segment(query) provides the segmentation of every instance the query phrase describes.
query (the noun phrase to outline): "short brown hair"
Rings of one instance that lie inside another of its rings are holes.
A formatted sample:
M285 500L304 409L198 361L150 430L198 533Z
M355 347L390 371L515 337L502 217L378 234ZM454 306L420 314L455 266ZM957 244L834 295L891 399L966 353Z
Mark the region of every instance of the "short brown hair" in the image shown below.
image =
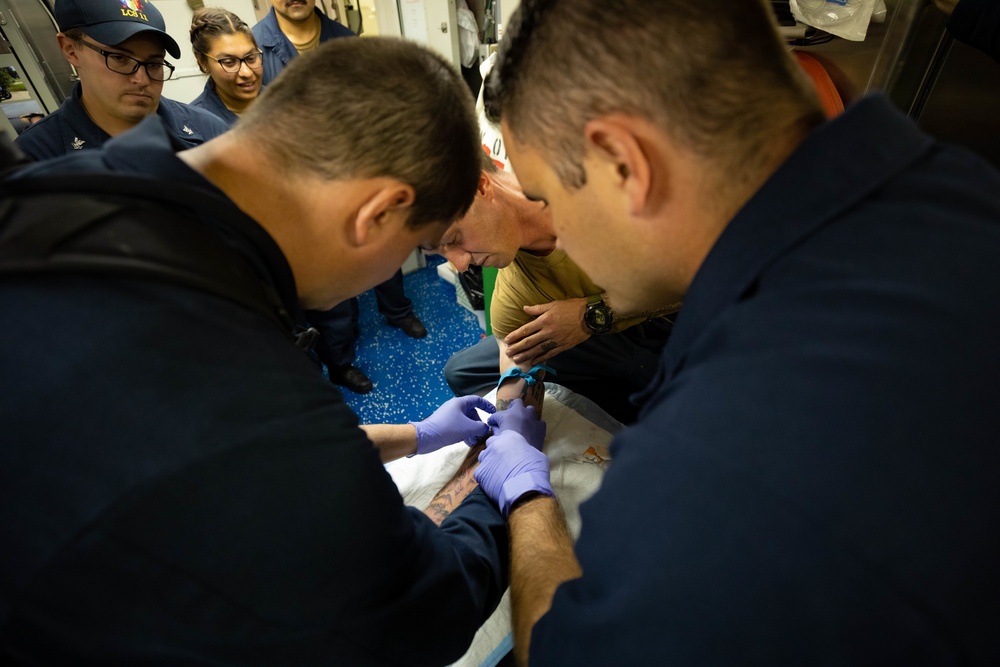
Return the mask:
M497 61L486 82L486 106L495 121L501 115L515 137L536 147L548 160L566 187L578 187L584 183L582 130L587 121L613 112L645 117L693 152L735 170L734 179L750 170L776 132L788 129L788 123L818 124L824 118L814 91L779 39L770 9L762 0L524 0L509 23Z
M75 27L61 32L62 34L75 43L78 44L83 40L84 34L80 28Z
M450 223L464 215L474 198L478 183L481 142L471 94L456 70L444 58L414 43L387 37L330 40L294 60L264 91L231 131L259 144L281 174L310 173L328 179L390 177L414 187L416 195L408 221L412 228L432 222Z

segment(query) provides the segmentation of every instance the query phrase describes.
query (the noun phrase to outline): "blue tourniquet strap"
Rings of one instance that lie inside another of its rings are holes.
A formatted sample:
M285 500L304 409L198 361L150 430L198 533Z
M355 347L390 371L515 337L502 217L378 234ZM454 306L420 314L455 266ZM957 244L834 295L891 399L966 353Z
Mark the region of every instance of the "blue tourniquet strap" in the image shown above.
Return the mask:
M550 367L544 364L538 364L526 372L515 366L511 368L502 375L497 385L497 389L507 379L511 377L523 378L529 386L539 381L534 375L539 371L545 371L553 375L557 375L556 371Z

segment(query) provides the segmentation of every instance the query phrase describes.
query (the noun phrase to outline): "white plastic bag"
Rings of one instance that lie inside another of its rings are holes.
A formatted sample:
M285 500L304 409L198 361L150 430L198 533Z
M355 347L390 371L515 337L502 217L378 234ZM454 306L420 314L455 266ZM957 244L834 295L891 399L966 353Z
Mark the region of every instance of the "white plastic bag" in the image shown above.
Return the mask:
M469 8L465 0L461 0L457 7L457 20L459 35L460 58L462 66L469 68L474 66L478 58L479 44L479 27L475 15Z
M797 21L851 41L863 41L867 34L867 28L874 14L879 18L884 20L886 10L884 0L789 0L790 8Z
M887 14L887 8L884 0L877 0L871 18L871 23L882 23L885 21Z
M476 104L476 112L478 117L483 147L500 169L513 173L513 169L508 158L500 127L490 122L486 117L483 97L486 79L497 58L497 54L494 52L480 64L480 73L484 83L479 92Z

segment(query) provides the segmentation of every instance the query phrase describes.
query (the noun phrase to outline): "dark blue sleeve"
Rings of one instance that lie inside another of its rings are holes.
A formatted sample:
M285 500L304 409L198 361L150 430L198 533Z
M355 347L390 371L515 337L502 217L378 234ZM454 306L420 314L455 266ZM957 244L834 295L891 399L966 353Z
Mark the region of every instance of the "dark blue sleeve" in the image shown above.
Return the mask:
M337 664L444 664L456 660L467 650L477 629L496 607L507 585L507 535L505 522L481 490L475 492L439 527L416 508L405 507L391 478L361 430L349 424L354 417L341 405L340 426L316 439L300 426L286 430L280 442L243 448L174 477L128 505L104 528L107 540L120 544L128 559L116 569L141 573L145 581L137 589L159 591L161 605L140 604L125 594L120 599L123 628L138 623L132 636L142 636L157 626L187 622L186 598L192 588L199 589L200 615L211 620L186 629L193 634L180 645L197 645L199 633L209 633L224 650L266 656L274 645L286 647L270 656L277 663L294 664L293 654ZM250 639L247 635L271 636L272 640Z
M21 558L36 576L21 578L15 611L0 635L3 648L36 664L127 664L424 665L452 663L466 651L477 628L498 603L507 584L507 535L505 522L481 491L473 492L440 527L416 509L405 506L397 488L339 392L317 372L315 365L258 314L212 295L147 281L110 290L104 278L71 276L2 292L7 334L19 330L27 340L16 352L31 361L73 332L70 322L88 322L86 342L70 346L58 366L19 365L2 379L22 389L16 401L0 401L0 416L10 448L2 490L22 511L1 513L0 532L17 537ZM59 377L96 364L102 370L85 391ZM80 151L72 160L99 160L104 151ZM10 604L9 589L0 590L0 606ZM15 549L0 549L0 557L9 563Z
M225 122L229 128L238 120L238 116L227 109L215 91L209 80L206 84L205 88L201 94L190 103L190 106L210 113Z
M353 31L339 23L334 22L334 37L344 37L357 36Z
M576 550L585 576L559 586L550 611L535 625L530 646L530 665L914 664L919 655L941 665L962 655L992 656L980 661L990 665L1000 654L987 618L996 618L1000 578L993 563L1000 553L995 533L997 511L995 430L959 446L950 429L966 438L973 425L927 425L949 411L931 401L912 401L913 393L937 394L916 374L912 393L901 392L873 376L858 382L841 381L856 369L858 356L825 362L787 347L778 329L771 344L759 340L759 354L720 360L689 373L660 398L661 404L615 439L611 466L597 495L581 507L582 531ZM842 314L837 311L815 320L821 327ZM872 395L893 396L880 407L867 399ZM816 333L804 322L788 323L809 335Z
M263 57L263 70L262 85L266 86L272 82L278 75L282 71L284 66L274 47L261 46Z
M190 106L208 111L208 102L211 92L211 87L209 81L207 81L203 90L196 98L189 103Z
M531 665L613 664L622 665L998 663L1000 656L995 627L1000 601L1000 491L996 378L1000 376L1000 355L991 343L1000 327L998 176L962 151L942 150L896 178L836 222L772 262L738 302L715 314L685 349L668 348L679 369L653 395L639 419L612 442L612 463L597 494L581 506L582 532L576 547L584 577L559 586L550 610L533 629Z
M350 37L357 36L354 32L342 24L326 17L321 17L321 43L330 39L342 37Z
M38 161L60 156L65 154L58 117L50 115L29 127L15 139L15 143L22 152L33 160Z
M229 130L229 124L213 113L204 109L165 98L161 98L157 114L161 119L171 135L187 148L199 145L223 134Z
M192 118L197 125L204 142L208 141L227 132L230 128L229 124L210 111L197 107L189 106Z

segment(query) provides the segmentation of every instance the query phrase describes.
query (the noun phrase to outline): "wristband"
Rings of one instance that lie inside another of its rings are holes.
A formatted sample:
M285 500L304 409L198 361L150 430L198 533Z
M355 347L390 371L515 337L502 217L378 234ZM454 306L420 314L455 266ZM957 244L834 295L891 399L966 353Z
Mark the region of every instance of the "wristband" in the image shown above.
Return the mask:
M557 376L557 371L544 364L540 364L531 368L529 371L525 372L516 366L512 367L502 375L497 385L498 390L503 382L510 377L523 378L529 386L534 384L539 381L534 375L540 371L545 371Z

